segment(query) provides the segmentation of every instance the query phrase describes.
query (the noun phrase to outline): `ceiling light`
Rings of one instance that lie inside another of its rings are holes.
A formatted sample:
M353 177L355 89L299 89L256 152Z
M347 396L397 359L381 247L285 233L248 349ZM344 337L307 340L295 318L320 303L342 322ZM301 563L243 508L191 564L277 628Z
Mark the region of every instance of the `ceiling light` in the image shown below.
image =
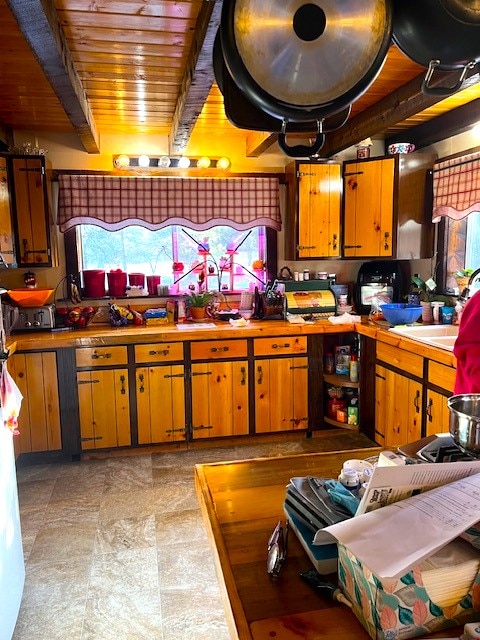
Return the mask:
M140 167L145 168L150 166L150 159L148 155L140 155L138 159L138 163Z
M178 167L184 169L188 168L190 165L190 160L188 157L184 156L183 156L179 158L178 163Z
M209 157L204 156L200 158L199 158L197 162L197 167L205 169L210 167L211 165L211 161Z
M474 136L475 137L480 138L480 123L477 123L472 129L472 133Z
M124 154L117 156L114 159L114 166L117 168L124 168L129 166L130 162L130 160L128 156Z
M158 166L162 168L167 168L170 166L171 162L170 158L167 156L161 156L158 160Z
M224 170L228 169L230 166L230 159L226 157L222 157L218 159L216 164L217 168Z

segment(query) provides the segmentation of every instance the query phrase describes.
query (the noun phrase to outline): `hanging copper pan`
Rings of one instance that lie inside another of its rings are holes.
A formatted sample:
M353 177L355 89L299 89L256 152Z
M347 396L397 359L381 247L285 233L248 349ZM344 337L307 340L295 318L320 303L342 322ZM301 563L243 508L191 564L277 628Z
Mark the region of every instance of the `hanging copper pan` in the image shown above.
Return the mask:
M235 83L253 105L275 118L292 122L315 121L344 109L365 92L379 72L385 60L391 37L391 0L298 0L224 0L220 28L223 55L229 72Z

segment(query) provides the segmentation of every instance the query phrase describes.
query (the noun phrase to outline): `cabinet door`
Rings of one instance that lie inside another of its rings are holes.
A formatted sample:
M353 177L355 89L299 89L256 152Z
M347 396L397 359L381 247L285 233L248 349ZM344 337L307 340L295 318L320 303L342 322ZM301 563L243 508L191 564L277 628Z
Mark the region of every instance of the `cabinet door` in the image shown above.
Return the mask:
M392 158L345 164L344 183L344 249L343 253L345 257L388 257L393 255L392 237L393 231L393 207L395 162Z
M62 446L59 401L57 368L56 355L53 351L42 353L16 354L9 360L7 365L23 396L18 422L20 435L14 439L16 454L31 452L35 452L61 450Z
M339 240L340 228L341 193L341 182L340 165L300 164L298 170L298 238L297 254L299 258L338 257L340 253L340 244Z
M46 196L45 167L43 158L39 157L12 157L16 226L18 253L18 266L52 266L51 256L50 235L48 207L48 201Z
M256 431L258 433L304 429L308 428L308 360L305 356L297 358L280 358L264 360L256 360L255 365L255 409Z
M116 369L114 370L104 370L82 371L77 372L80 423L82 450L123 446L131 445L128 382L128 369Z
M192 427L194 439L224 436L243 435L248 434L249 429L248 408L248 365L246 361L226 362L192 363Z
M8 180L8 174L7 159L0 156L0 263L3 259L3 266L16 266L15 262L14 245L12 222L12 214L11 201Z
M427 390L426 413L426 436L428 436L449 431L449 426L450 412L447 405L447 396L431 390Z
M379 437L379 443L387 447L398 446L417 440L421 437L422 408L422 384L390 370L377 364L376 371L376 405L375 430Z
M185 396L184 369L183 365L161 365L163 366L142 367L136 368L136 389L137 409L138 443L145 444L185 440L186 429L185 420Z

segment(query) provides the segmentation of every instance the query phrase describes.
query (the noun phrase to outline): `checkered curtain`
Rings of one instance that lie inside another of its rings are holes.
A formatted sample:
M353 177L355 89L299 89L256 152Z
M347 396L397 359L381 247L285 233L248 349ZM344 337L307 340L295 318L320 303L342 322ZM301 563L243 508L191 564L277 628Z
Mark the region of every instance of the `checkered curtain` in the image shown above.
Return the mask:
M116 230L135 224L154 230L173 224L184 225L201 231L213 225L228 225L240 230L248 229L257 226L268 226L280 231L281 223L279 204L279 184L277 178L233 178L223 179L197 178L123 177L59 174L58 224L62 233L79 224L95 224L109 230Z
M439 222L442 216L447 216L458 221L473 212L480 212L480 151L470 155L436 163L433 170L433 186L434 192L433 215L433 222Z

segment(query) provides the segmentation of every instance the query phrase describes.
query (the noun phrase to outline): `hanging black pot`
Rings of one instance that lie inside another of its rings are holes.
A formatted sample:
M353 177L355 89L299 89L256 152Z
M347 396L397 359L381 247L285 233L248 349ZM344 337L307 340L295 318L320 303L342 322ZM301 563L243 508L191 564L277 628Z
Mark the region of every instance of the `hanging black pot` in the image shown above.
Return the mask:
M391 0L312 0L303 3L298 0L224 0L220 28L222 51L229 73L238 87L255 107L275 118L292 122L318 121L351 105L372 83L384 63L390 42L391 30Z
M347 122L352 106L347 107L338 113L327 117L321 121L290 123L275 118L265 113L253 105L238 88L229 73L224 62L219 35L218 33L214 41L213 54L213 65L216 82L224 98L224 106L227 119L235 126L242 129L258 131L266 131L279 134L278 141L280 146L285 153L292 157L310 157L318 153L324 143L326 133L337 130ZM286 133L302 133L309 134L316 131L315 140L311 146L301 145L289 146L286 142Z
M480 6L477 0L394 0L393 25L393 40L399 49L408 57L419 64L428 68L422 87L424 94L446 97L460 89L468 71L480 62ZM450 87L433 87L429 85L435 70L453 72L456 76L456 80Z

